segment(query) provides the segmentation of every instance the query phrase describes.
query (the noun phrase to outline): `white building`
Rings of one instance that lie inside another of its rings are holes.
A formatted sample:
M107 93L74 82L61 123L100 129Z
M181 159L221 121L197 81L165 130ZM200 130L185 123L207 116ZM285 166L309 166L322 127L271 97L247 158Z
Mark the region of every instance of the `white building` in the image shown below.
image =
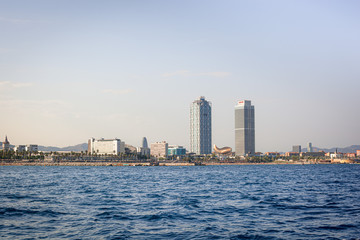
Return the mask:
M18 145L14 147L14 151L17 152L25 152L26 150L26 146L24 145Z
M330 158L333 159L339 159L343 157L343 154L336 152L334 153L330 153Z
M163 142L159 142L153 143L151 145L151 155L155 157L162 157L166 158L168 154L168 143L165 141L161 141Z
M26 145L25 150L29 152L37 152L38 150L38 145L32 144L28 145Z
M88 153L91 154L102 154L100 155L107 154L117 155L120 153L125 153L125 142L121 141L121 140L116 138L114 139L106 139L102 138L98 140L95 140L95 138L91 138L88 142Z
M32 144L28 144L30 145L18 145L14 147L14 151L17 152L26 152L24 151L31 152L38 152L38 145Z
M196 100L191 104L190 113L190 151L198 155L203 154L211 154L212 150L212 138L211 115L211 103L205 99L202 95L198 100Z

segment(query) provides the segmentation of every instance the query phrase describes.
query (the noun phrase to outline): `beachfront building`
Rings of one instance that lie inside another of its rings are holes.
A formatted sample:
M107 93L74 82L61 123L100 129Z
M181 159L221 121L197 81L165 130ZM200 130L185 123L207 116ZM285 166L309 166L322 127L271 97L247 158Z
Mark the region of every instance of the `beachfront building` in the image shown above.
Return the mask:
M329 154L331 159L340 159L344 156L343 155L342 153L338 153L336 149L336 152L335 153L331 153Z
M176 146L172 145L168 147L168 155L171 156L179 156L186 155L186 149L182 146Z
M240 100L235 107L235 155L238 156L253 155L255 152L255 117L254 106L252 105L250 100Z
M346 153L343 155L347 158L356 158L356 153Z
M286 152L285 155L287 157L299 156L301 154L298 152Z
M276 157L280 156L280 153L276 152L265 152L265 155L271 157Z
M151 155L158 158L162 157L163 158L167 158L168 152L168 143L165 141L161 141L163 142L156 142L151 144Z
M302 152L300 153L300 157L315 157L313 158L318 157L323 157L325 156L325 152L321 151L322 152Z
M90 138L88 141L88 153L91 154L98 154L103 155L108 154L113 155L117 155L121 153L125 153L125 142L121 141L121 140L116 138L114 139L106 139L102 138L98 140L95 140L95 138Z
M211 103L205 99L202 95L198 100L196 100L191 104L190 113L190 151L198 155L205 154L210 154L212 151L212 137L211 114Z
M24 145L18 145L14 147L14 151L17 152L25 152L26 150L26 146Z
M29 152L38 152L38 145L32 144L28 144L30 145L26 145L25 150Z

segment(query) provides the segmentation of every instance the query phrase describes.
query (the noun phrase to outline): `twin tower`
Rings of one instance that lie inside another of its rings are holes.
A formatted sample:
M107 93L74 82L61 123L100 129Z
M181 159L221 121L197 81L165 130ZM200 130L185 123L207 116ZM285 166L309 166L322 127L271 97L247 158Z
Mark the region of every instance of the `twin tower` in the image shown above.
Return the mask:
M190 113L190 151L198 155L203 154L210 154L212 151L212 139L211 110L212 106L210 102L204 99L206 98L202 96L197 100L196 100L191 104ZM241 100L235 107L235 155L240 156L251 155L255 153L255 120L254 107L249 100Z

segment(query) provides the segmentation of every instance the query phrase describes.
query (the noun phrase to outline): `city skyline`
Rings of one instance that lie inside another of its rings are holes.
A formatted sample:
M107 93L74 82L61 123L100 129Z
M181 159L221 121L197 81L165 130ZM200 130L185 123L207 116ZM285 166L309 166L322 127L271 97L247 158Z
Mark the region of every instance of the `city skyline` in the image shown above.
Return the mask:
M360 17L357 10L360 6L358 1L234 1L183 1L179 2L157 1L108 1L104 3L93 1L65 1L57 2L36 0L32 1L2 1L0 5L0 27L3 33L0 42L0 107L2 111L0 125L0 138L4 139L6 134L12 144L33 144L63 147L82 143L91 136L97 138L112 138L117 137L134 146L138 145L141 138L146 135L149 142L165 141L190 149L189 132L189 102L202 95L212 101L212 142L220 146L228 146L234 148L234 104L239 99L251 99L256 108L256 152L289 151L294 143L305 146L309 141L322 148L351 146L360 142L360 115L356 109L360 99L358 92L360 87L358 63L360 59Z

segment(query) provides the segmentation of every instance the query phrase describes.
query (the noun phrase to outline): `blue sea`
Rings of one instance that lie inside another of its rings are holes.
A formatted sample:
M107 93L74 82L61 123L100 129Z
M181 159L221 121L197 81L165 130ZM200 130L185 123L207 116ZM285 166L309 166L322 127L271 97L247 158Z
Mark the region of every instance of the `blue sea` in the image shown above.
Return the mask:
M246 166L198 166L176 167L78 167L4 166L0 167L0 239L7 239L163 239L360 239L360 165L248 165Z

